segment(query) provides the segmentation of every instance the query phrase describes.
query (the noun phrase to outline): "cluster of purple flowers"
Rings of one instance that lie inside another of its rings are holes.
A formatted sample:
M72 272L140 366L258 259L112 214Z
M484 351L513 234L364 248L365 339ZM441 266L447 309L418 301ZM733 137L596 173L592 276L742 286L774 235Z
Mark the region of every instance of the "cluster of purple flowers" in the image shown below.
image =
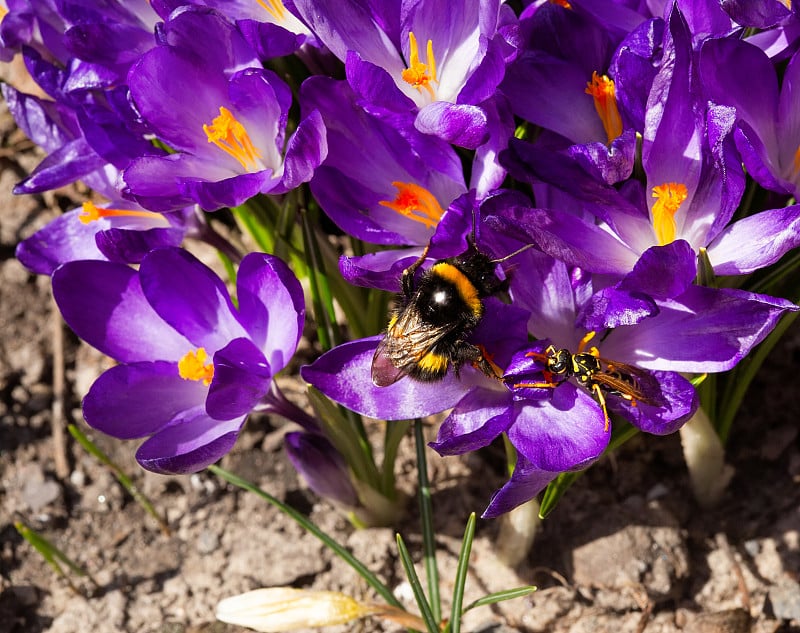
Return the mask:
M259 194L280 197L306 186L335 225L376 252L341 257L340 273L355 285L397 292L402 274L426 250L430 262L464 253L473 234L481 251L498 260L527 244L535 246L504 262L509 301L485 298L482 320L470 337L497 369L497 380L469 366L434 383L405 378L382 388L373 384L370 367L380 336L344 343L302 370L303 378L333 400L363 415L386 420L411 419L451 409L432 447L445 456L484 448L504 432L518 454L513 477L493 498L484 515L494 517L536 496L557 474L586 467L604 453L610 438L609 412L650 434L674 433L698 409L698 394L684 375L730 370L766 337L793 302L741 289L746 275L776 263L800 241L800 96L794 89L800 68L800 12L787 2L596 0L506 3L495 0L190 0L102 0L9 0L0 27L0 59L18 53L47 98L26 95L5 84L2 93L19 124L48 156L15 191L33 194L81 179L110 202L68 212L18 246L18 259L33 272L50 274L58 306L74 332L121 363L101 376L83 401L87 423L118 438L147 438L136 455L144 467L160 472L191 472L214 462L230 449L250 410L289 410L272 380L293 354L303 329L303 291L290 269L273 255L235 253L210 227L203 213L241 205ZM313 419L289 411L305 428L288 442L292 459L324 493L352 506L354 490L330 483L347 469ZM553 349L592 356L601 371L644 392L642 397L551 371ZM238 265L235 306L220 279L179 246L189 236L221 246Z

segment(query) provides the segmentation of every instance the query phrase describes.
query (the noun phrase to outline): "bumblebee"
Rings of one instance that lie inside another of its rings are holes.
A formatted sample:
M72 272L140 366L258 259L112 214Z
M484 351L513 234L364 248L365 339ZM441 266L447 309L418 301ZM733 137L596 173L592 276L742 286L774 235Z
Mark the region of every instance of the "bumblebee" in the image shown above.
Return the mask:
M623 398L635 406L639 403L660 407L665 404L656 399L656 394L660 394L660 387L657 380L650 374L643 370L624 363L602 359L594 348L590 351L583 351L583 346L592 336L588 336L582 342L580 350L574 354L566 349L557 349L551 345L541 354L530 352L529 356L539 359L545 364L545 382L537 383L518 383L516 387L556 388L563 380L574 377L580 385L591 391L602 408L605 425L604 430L608 431L609 419L605 397L609 395ZM563 377L562 381L553 381L554 376Z
M371 369L373 383L380 387L391 385L406 375L423 382L442 380L452 366L457 377L463 364L471 364L489 377L498 378L500 371L496 370L480 348L465 340L480 322L484 312L483 299L503 289L507 283L495 275L496 264L508 258L494 260L478 250L473 239L468 239L468 249L459 256L436 261L431 268L423 272L417 284L415 274L426 258L429 246L425 248L420 258L404 271L402 277L402 291L384 337L380 342L374 354Z

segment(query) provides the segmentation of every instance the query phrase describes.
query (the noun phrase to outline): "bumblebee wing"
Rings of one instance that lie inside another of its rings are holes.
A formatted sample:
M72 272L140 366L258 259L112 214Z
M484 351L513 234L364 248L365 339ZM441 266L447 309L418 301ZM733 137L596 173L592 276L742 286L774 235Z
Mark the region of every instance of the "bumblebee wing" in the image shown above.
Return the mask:
M391 322L387 332L376 348L372 362L372 381L377 386L386 386L391 385L417 368L420 360L427 354L447 335L455 328L455 324L444 326L433 325L421 319L418 311L406 308Z

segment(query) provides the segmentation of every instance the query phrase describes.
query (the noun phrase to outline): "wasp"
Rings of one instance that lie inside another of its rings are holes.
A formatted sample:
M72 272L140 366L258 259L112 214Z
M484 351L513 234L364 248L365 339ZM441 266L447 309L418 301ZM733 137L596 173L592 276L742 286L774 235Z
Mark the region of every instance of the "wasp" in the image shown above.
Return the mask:
M496 265L529 247L528 245L501 259L492 259L477 248L473 237L468 237L468 249L459 256L438 260L416 280L415 275L427 256L430 245L425 248L420 258L403 271L401 283L402 292L398 299L398 307L391 317L385 334L374 353L371 369L373 383L380 387L391 385L404 376L430 383L444 378L451 365L457 377L463 364L470 364L488 376L498 380L503 371L495 366L479 346L470 343L467 339L480 322L484 313L483 299L493 295L505 288L508 282L496 276Z
M528 356L535 358L544 364L545 382L527 383L517 383L515 387L555 388L566 379L575 378L580 385L592 392L601 407L604 417L604 431L608 431L609 419L606 402L606 396L622 397L634 406L638 403L661 407L664 403L656 399L655 394L660 394L660 387L657 380L648 372L627 364L601 358L596 348L583 352L586 343L595 333L591 333L582 340L578 353L573 353L566 349L557 349L551 345L541 353L529 353ZM560 381L553 381L555 376L562 377Z

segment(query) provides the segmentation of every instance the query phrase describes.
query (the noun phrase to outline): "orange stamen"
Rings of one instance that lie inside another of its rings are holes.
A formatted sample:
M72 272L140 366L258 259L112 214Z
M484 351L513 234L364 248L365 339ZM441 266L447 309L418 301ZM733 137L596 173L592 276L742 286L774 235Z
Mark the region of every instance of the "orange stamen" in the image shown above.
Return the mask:
M398 189L398 193L394 201L380 201L379 204L389 208L412 220L419 222L430 228L435 228L444 212L441 206L434 196L426 189L413 183L405 183L396 181L391 184Z
M214 374L214 367L212 362L206 363L208 356L204 348L200 347L195 351L189 351L181 358L178 364L179 376L185 380L202 381L205 386L210 385Z
M168 224L163 214L159 213L141 210L118 209L98 208L92 201L85 201L82 206L82 210L78 217L81 222L86 224L104 217L137 217L148 218Z
M599 76L597 72L593 72L591 81L587 85L585 92L593 97L596 110L603 124L607 137L607 142L610 143L622 134L623 129L615 95L615 83L606 75Z
M255 0L261 6L274 18L278 21L283 21L286 15L286 10L281 0Z
M688 190L684 184L672 182L653 187L653 197L657 199L652 208L652 217L655 232L659 245L665 245L674 241L676 233L676 223L674 217L680 206L688 196Z
M207 136L209 142L214 144L237 160L246 171L254 171L259 169L258 159L262 157L259 151L253 144L243 124L239 122L227 108L220 106L220 115L214 118L211 125L203 125L203 130Z
M428 39L426 52L427 56L426 60L427 64L420 62L417 40L413 32L409 32L410 54L410 62L408 68L402 71L401 76L404 81L414 87L419 91L426 90L432 99L436 98L432 83L437 84L436 69L436 64L433 49L432 41Z
M572 9L572 7L570 3L566 0L550 0L550 3L556 5L561 6L567 9Z

